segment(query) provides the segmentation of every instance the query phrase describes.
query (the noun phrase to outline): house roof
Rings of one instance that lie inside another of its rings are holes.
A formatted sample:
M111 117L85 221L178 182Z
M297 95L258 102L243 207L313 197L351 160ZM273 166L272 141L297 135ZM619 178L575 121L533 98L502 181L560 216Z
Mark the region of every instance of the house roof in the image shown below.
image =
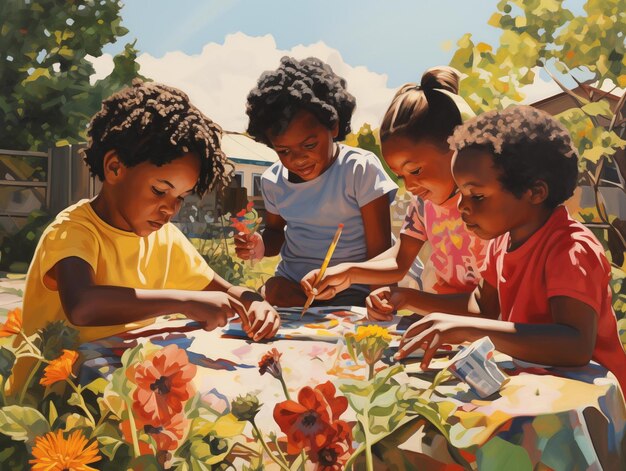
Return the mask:
M230 160L236 163L255 165L267 167L271 166L274 162L278 161L278 156L272 149L242 134L228 133L224 133L221 143L222 150Z
M592 96L597 99L599 97L605 98L611 102L619 102L620 97L608 92L584 83L579 84L581 85L569 90L582 98L588 99ZM541 108L541 106L553 101L565 97L572 99L566 92L561 92L532 103L531 106Z

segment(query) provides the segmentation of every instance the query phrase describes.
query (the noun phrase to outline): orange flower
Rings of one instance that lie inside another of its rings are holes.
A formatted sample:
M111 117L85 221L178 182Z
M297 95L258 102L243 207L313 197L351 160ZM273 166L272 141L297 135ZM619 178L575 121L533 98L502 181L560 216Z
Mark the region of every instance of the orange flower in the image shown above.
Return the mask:
M195 390L191 381L196 374L196 366L189 363L186 352L175 345L169 345L134 367L134 381L137 387L133 395L133 409L143 422L158 427L170 421L172 417L182 411L184 402L194 394Z
M62 355L48 364L44 369L44 376L40 381L40 385L49 386L57 382L67 380L72 373L73 366L79 356L78 352L64 349Z
M280 364L280 358L282 355L282 353L278 352L276 348L273 348L264 354L262 358L259 362L259 371L261 375L267 372L275 378L279 380L282 376L282 368Z
M0 326L0 338L18 334L22 328L22 316L20 307L8 312L7 317L7 321Z
M333 384L329 381L314 388L305 387L300 390L298 397L298 402L288 400L276 405L274 409L274 419L281 429L287 436L288 445L286 450L290 454L298 454L301 450L310 448L317 449L328 441L329 434L333 433L333 425L342 413L347 409L348 403L346 398L342 396L335 397L336 390Z
M72 432L67 440L63 436L62 430L58 430L57 433L51 432L42 437L37 437L32 453L35 459L29 461L33 470L59 471L70 469L74 471L96 471L95 468L86 465L99 461L97 442L94 442L87 446L88 441L79 429Z

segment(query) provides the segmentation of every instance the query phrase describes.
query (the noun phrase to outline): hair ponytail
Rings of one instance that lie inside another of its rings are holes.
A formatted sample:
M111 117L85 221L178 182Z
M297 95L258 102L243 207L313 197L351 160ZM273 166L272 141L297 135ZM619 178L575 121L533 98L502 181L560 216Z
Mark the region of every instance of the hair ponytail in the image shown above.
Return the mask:
M445 93L441 93L440 90L457 95L459 86L460 73L451 67L439 66L427 70L423 75L419 84L409 83L402 86L395 95L382 121L380 132L381 140L384 141L393 136L401 136L414 140L428 139L447 148L447 139L452 133L455 127L462 123L461 114L455 102Z

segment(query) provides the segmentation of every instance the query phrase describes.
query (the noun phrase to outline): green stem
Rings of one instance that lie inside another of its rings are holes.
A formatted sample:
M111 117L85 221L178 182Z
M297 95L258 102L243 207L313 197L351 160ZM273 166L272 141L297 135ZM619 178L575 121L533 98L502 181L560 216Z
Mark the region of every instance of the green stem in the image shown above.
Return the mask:
M279 465L280 468L285 471L290 471L289 467L287 466L277 459L275 455L271 451L263 439L261 432L258 428L255 422L252 420L249 422L251 423L259 441L261 445L265 451L274 462Z
M26 393L33 379L40 367L43 361L39 359L34 367L30 372L22 389L19 399L19 405L23 405Z
M272 441L274 444L279 454L282 461L283 461L287 466L288 462L286 457L280 448L277 437L276 435L273 435Z
M282 378L282 375L278 378L280 382L284 392L285 396L287 400L290 400L290 395L283 377Z
M72 388L77 394L80 402L79 407L84 411L91 423L93 428L96 428L96 423L92 415L88 409L81 393L83 388L76 386L69 378L65 380Z
M135 421L134 416L132 412L132 404L128 398L124 398L128 410L129 420L129 425L130 427L132 440L134 457L136 458L140 456L140 452Z
M3 375L1 378L0 387L0 394L1 406L5 406L6 404L6 399L4 390L5 390L6 379Z
M348 470L352 468L350 468L353 464L353 463L360 454L364 451L365 447L362 443L352 454L347 461L345 465L345 469Z
M368 378L370 381L374 378L375 374L374 363L370 363L372 364L368 364L369 369L368 370Z

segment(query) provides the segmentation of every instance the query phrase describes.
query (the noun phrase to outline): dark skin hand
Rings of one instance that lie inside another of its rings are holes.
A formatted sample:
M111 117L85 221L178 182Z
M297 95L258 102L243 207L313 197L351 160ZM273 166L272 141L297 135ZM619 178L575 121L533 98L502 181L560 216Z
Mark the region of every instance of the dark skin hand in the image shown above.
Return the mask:
M578 300L564 296L550 297L550 307L553 323L541 324L523 324L498 320L487 317L491 314L486 312L484 317L476 316L475 308L469 307L466 315L436 313L428 314L409 328L402 338L396 359L402 359L419 347L425 350L422 367L426 369L439 347L444 344L456 344L466 341L473 341L488 335L498 351L524 361L557 366L584 366L591 360L597 331L597 313L592 307ZM487 306L494 301L482 293L486 288L477 287L478 293L473 293L473 299L477 299L478 313L481 313L481 298ZM458 300L446 302L451 308L458 307ZM445 310L446 301L442 300L437 309ZM496 290L486 283L482 284L487 287L487 291ZM487 309L494 309L493 305Z
M45 283L49 288L58 289L63 307L71 324L82 326L97 326L121 324L144 320L166 314L181 313L192 319L202 323L206 331L225 326L229 318L238 316L249 336L257 340L270 337L274 335L280 323L278 314L256 293L238 287L234 287L216 275L213 281L202 291L174 290L151 290L99 285L95 284L93 270L89 264L77 257L68 257L58 262L46 276Z

